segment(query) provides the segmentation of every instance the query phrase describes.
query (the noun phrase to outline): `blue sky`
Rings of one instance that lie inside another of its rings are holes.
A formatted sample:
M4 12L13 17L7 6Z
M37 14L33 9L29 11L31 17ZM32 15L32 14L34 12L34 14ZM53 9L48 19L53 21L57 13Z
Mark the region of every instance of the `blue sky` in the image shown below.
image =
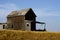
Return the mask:
M7 21L6 18L7 16L11 11L24 9L25 8L32 8L37 16L36 20L38 21L45 22L46 22L46 27L47 31L56 32L60 32L60 0L0 0L0 22L6 22ZM37 29L40 28L38 24Z

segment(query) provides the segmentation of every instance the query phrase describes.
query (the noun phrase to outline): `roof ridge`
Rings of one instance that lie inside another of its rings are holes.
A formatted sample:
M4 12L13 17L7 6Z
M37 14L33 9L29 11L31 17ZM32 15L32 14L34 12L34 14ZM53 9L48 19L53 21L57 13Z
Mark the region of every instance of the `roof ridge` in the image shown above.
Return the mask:
M33 8L26 8L24 9L13 11L8 15L8 17L11 16L15 16L16 14L16 16L20 15L24 15L31 9Z

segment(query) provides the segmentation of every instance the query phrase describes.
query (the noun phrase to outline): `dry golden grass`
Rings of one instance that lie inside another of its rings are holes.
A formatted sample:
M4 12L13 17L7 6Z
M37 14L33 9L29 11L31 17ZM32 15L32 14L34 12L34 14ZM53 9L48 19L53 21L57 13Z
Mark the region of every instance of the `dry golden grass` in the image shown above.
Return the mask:
M36 32L32 31L34 32L30 31L26 31L14 30L0 30L0 40L60 40L60 32Z

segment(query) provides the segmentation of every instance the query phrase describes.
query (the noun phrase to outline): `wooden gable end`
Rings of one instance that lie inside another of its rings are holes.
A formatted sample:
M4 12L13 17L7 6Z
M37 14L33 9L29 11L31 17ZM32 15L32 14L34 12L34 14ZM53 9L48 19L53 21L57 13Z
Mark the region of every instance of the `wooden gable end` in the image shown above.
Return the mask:
M30 9L25 15L25 19L28 20L35 20L36 16L32 9Z

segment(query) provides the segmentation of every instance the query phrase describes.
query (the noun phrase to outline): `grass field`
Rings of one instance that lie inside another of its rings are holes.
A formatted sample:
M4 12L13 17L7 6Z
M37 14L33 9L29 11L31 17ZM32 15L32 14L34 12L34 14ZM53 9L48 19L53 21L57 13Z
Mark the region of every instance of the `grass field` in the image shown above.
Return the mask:
M0 40L60 40L60 32L36 32L32 31L34 32L30 31L26 31L14 30L0 30Z

